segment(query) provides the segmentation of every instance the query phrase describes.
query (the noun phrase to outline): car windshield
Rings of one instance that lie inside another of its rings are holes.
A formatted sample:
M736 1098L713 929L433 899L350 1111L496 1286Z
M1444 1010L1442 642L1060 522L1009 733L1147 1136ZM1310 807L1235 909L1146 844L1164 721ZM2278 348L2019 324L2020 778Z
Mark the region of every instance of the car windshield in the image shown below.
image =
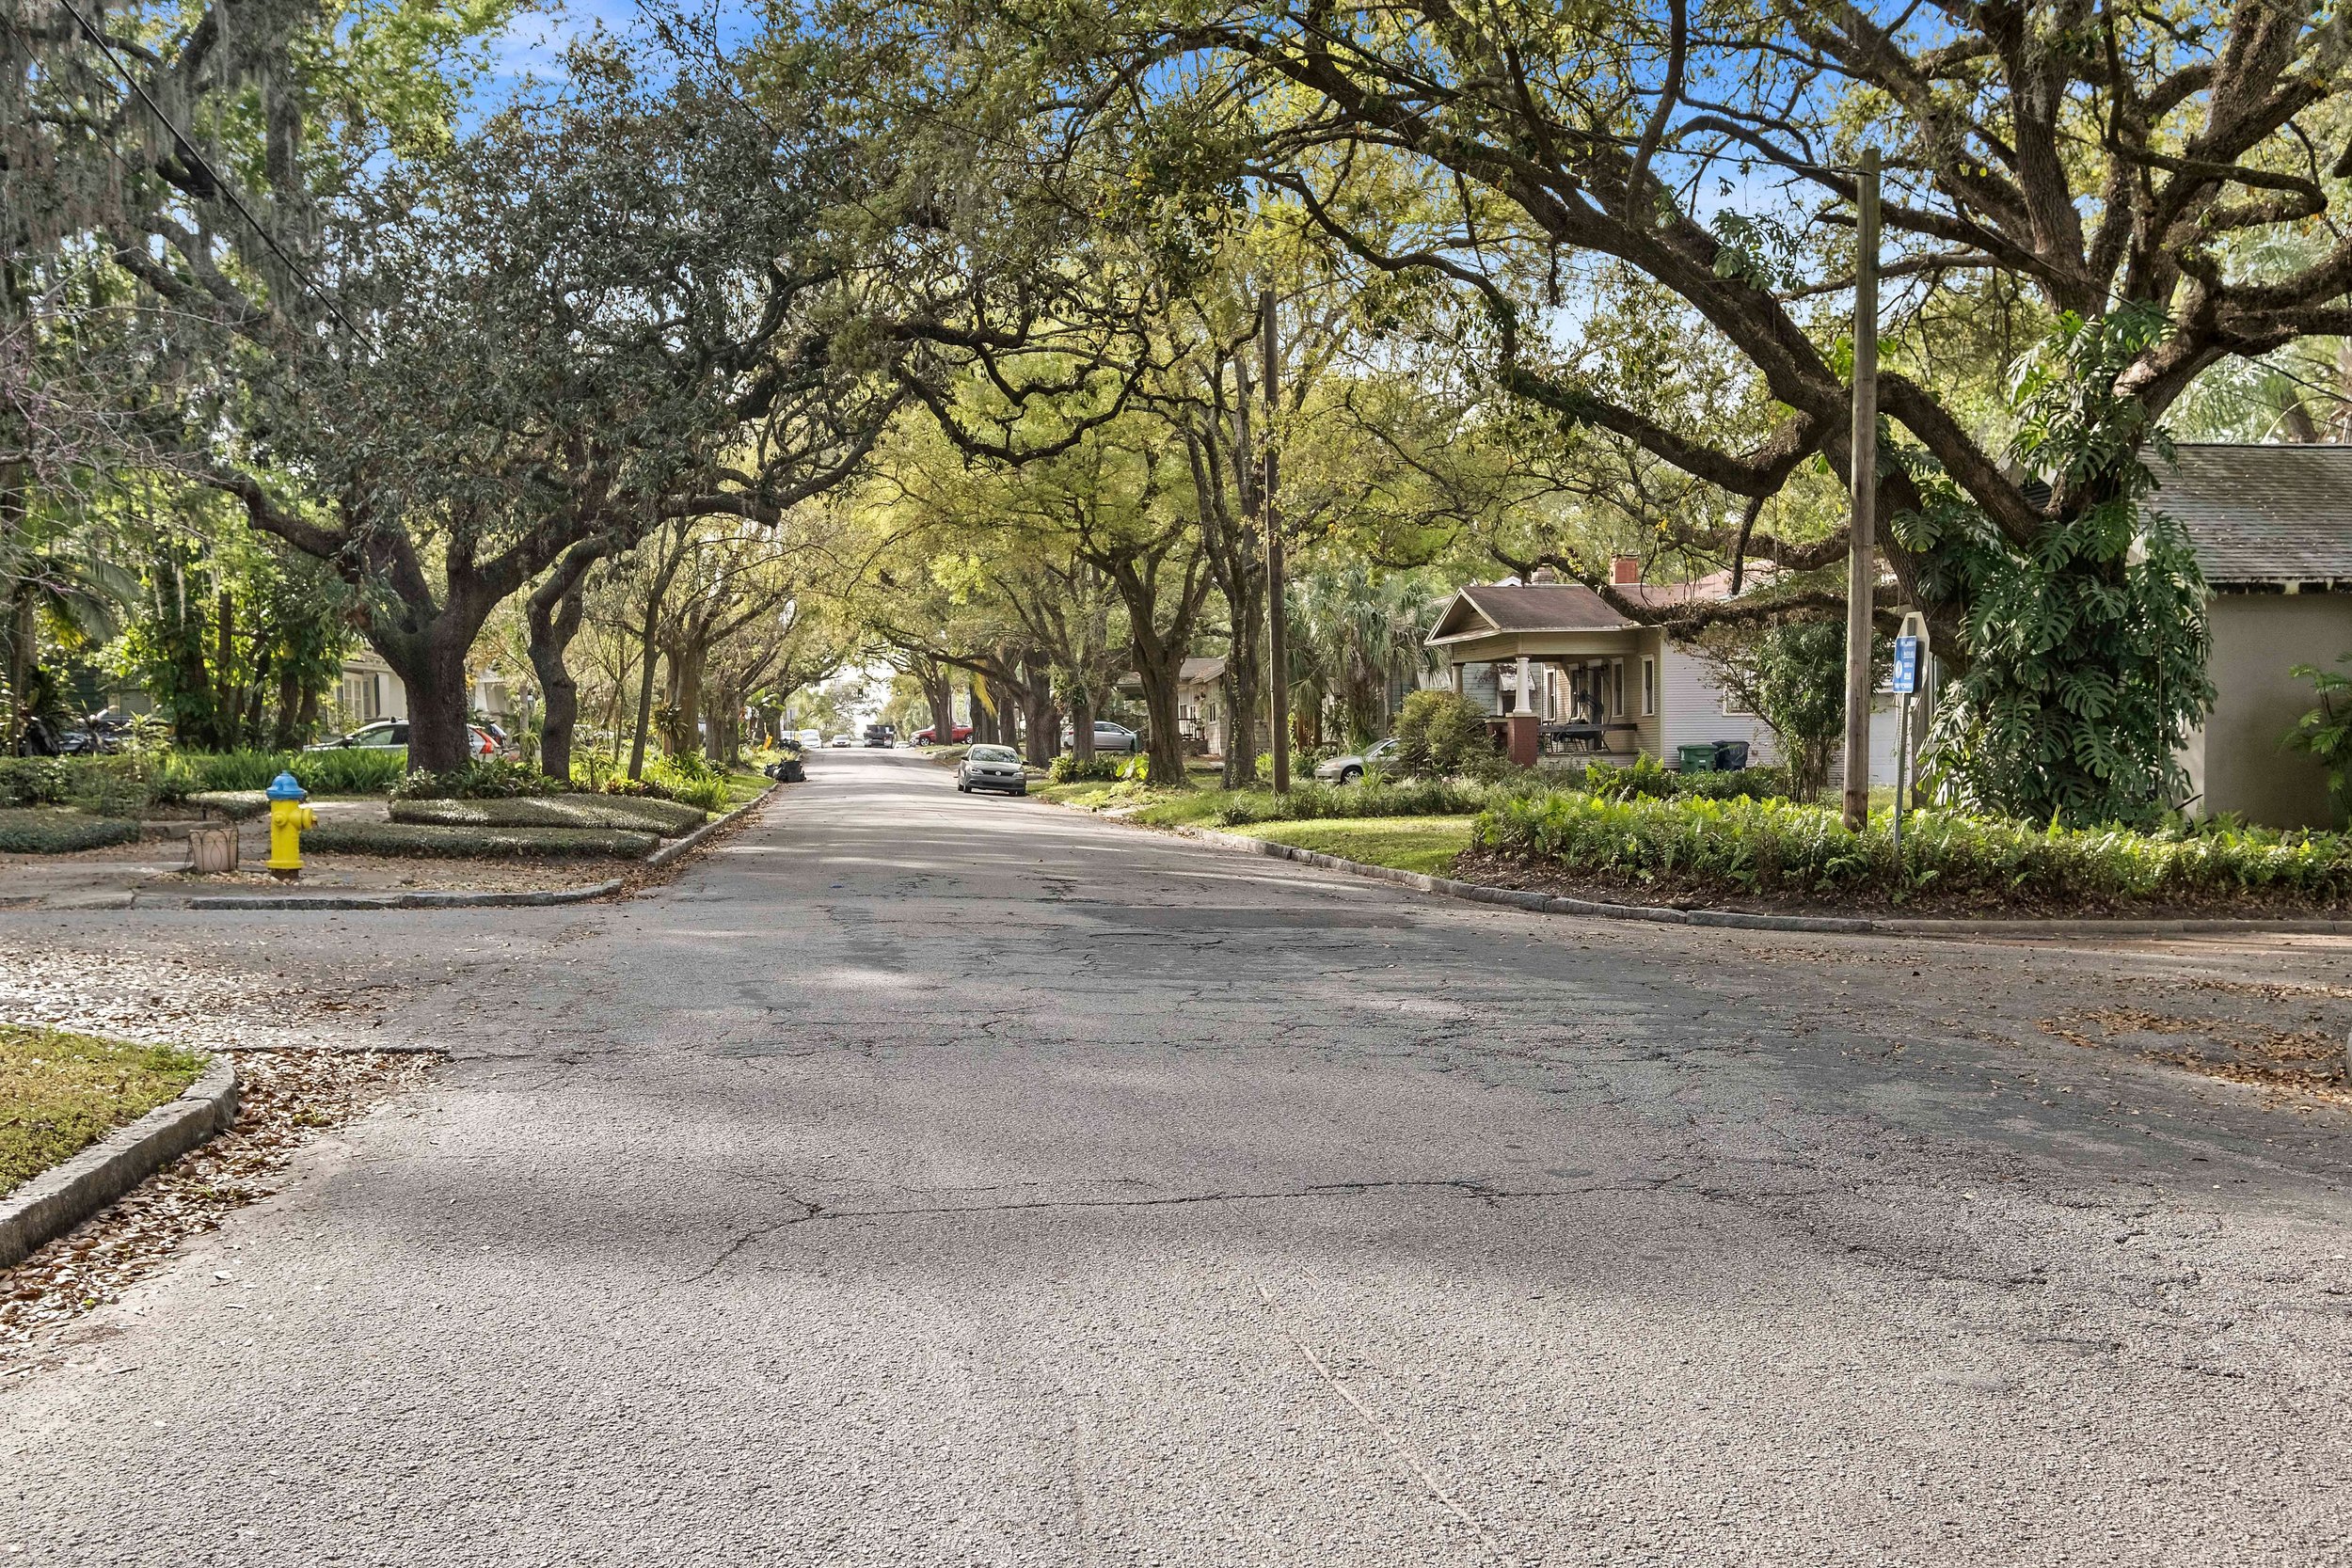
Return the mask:
M1017 755L1010 748L995 745L978 745L973 747L967 754L974 761L1005 762L1018 761Z

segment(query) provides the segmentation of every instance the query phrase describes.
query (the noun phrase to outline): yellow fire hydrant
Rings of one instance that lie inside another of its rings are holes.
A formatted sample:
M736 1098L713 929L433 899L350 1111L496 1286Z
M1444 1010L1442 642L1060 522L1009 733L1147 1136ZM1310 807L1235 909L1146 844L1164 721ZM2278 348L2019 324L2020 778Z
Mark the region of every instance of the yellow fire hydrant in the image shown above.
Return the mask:
M298 879L301 868L300 832L316 825L315 814L304 804L308 795L290 771L282 771L265 792L270 803L270 852L266 864L275 879L289 881Z

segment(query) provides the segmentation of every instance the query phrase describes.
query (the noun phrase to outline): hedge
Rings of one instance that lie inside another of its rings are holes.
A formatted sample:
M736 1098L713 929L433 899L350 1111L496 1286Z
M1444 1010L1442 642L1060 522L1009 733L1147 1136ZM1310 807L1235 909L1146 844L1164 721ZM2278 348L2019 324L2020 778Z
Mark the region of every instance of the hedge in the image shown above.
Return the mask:
M405 775L405 749L342 749L319 752L287 752L256 751L213 753L183 752L86 757L0 758L0 807L74 803L118 815L134 815L158 800L179 800L197 794L265 789L280 772L291 770L307 790L320 794L383 794Z
M0 852L44 854L65 853L135 841L141 836L141 825L134 820L95 816L69 810L20 807L0 809Z
M627 798L597 794L561 794L548 796L481 800L424 799L393 800L389 812L393 822L465 828L496 827L553 827L635 830L675 838L705 823L708 815L700 808L656 798Z
M651 853L660 841L653 832L603 829L551 827L453 827L389 822L324 824L303 833L305 851L323 853L339 852L408 858L580 858L641 859Z
M2122 829L2047 829L1939 811L1917 811L1906 817L1899 862L1883 812L1860 835L1848 833L1833 809L1785 801L1631 799L1611 800L1580 792L1504 798L1482 813L1473 828L1472 845L1528 861L1556 863L1604 881L1637 884L1669 880L1787 895L1856 894L1892 898L1989 899L2070 904L2213 902L2268 895L2326 904L2352 897L2352 837L2338 833L2215 828L2153 833Z
M315 752L284 752L247 751L221 753L171 752L168 763L174 769L184 764L192 772L191 790L264 790L281 771L291 771L305 789L317 794L384 794L406 776L406 748L337 748Z
M1438 779L1336 785L1315 781L1296 783L1286 796L1265 791L1236 792L1214 816L1224 826L1287 820L1466 815L1481 811L1494 796L1492 787L1469 781Z

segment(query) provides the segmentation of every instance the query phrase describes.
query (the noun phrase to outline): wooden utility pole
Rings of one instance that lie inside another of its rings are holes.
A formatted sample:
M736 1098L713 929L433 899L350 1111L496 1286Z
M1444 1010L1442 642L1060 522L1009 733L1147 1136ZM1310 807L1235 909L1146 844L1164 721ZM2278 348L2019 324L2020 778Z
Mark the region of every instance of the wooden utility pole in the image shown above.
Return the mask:
M1852 419L1850 488L1851 526L1843 807L1845 828L1858 833L1867 824L1869 785L1869 734L1872 702L1871 656L1876 564L1874 503L1876 468L1878 284L1880 213L1880 152L1872 147L1864 150L1857 183L1857 239L1852 366Z
M1278 501L1279 475L1275 436L1278 403L1276 299L1271 290L1262 293L1263 418L1262 516L1264 522L1267 574L1269 686L1272 726L1271 745L1274 792L1285 795L1290 787L1290 747L1287 680L1285 591L1283 544Z

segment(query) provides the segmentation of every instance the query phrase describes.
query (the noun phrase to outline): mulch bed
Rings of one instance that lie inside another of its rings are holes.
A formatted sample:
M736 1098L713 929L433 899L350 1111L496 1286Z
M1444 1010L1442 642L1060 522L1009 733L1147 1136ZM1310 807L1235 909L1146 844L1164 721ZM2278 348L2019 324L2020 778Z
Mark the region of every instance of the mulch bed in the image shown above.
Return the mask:
M1954 896L1921 895L1899 901L1882 895L1764 893L1708 879L1664 877L1645 883L1599 878L1554 863L1527 861L1474 847L1459 855L1448 874L1461 880L1599 902L1762 913L1920 918L2025 919L2350 919L2352 905L2313 903L2278 895L2245 895L2199 903L2134 901L2122 899L2066 901L1979 892Z

